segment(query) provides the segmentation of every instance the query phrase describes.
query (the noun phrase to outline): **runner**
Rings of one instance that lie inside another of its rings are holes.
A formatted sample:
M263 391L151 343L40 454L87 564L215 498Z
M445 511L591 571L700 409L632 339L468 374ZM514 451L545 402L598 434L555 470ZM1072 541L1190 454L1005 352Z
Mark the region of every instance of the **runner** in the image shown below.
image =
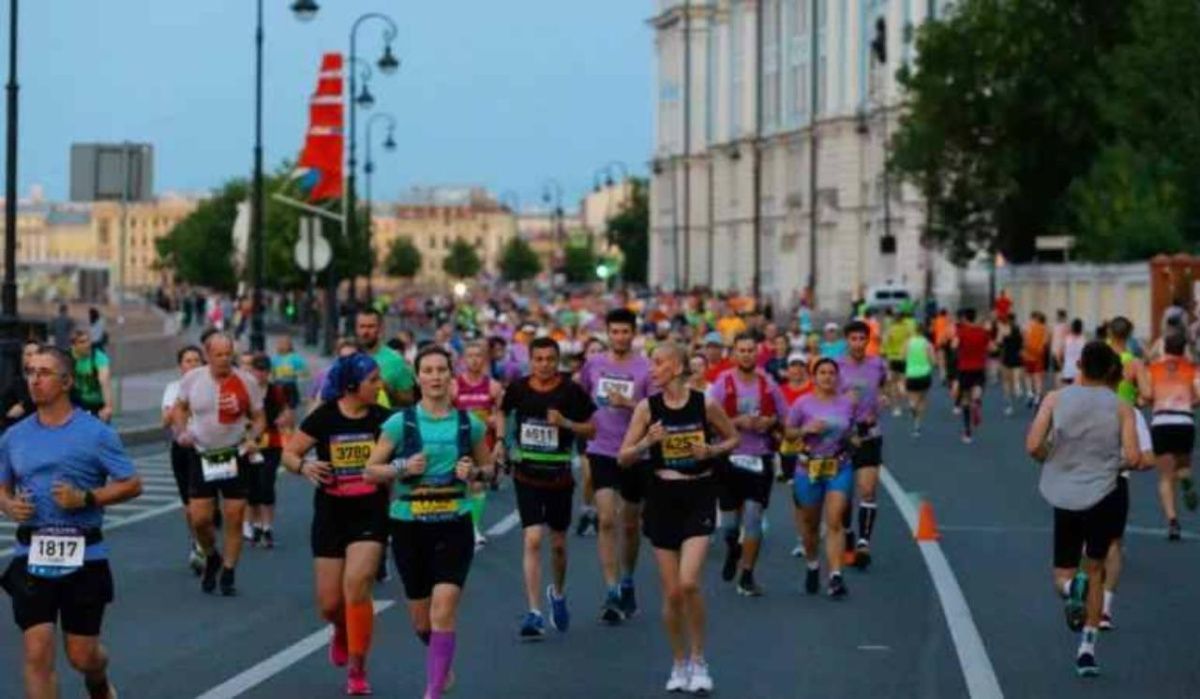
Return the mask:
M705 605L700 585L710 536L713 531L717 489L713 472L713 462L730 454L741 438L719 404L684 385L685 353L674 341L659 345L652 356L652 382L661 392L637 403L618 455L621 466L632 469L649 455L652 476L648 488L644 532L654 548L662 585L663 623L672 649L673 665L665 690L671 692L712 693L714 685L705 656Z
M279 386L285 391L288 406L293 409L298 408L300 397L300 382L308 377L309 371L307 363L303 357L295 351L291 336L283 335L276 340L276 354L269 359L272 369L271 377L274 383Z
M634 407L649 394L649 363L644 356L633 354L632 347L637 321L635 314L626 308L615 308L605 318L609 347L608 352L591 357L581 372L581 385L596 404L595 435L589 438L587 451L599 521L597 540L597 548L606 591L600 617L607 624L618 624L636 614L638 608L633 577L640 548L639 524L648 476L646 464L620 469L616 458L629 425ZM709 337L710 346L715 339L720 350L719 338Z
M255 379L264 396L264 408L266 428L259 440L257 453L249 454L248 497L248 508L246 520L243 524L243 537L253 545L271 549L275 545L273 525L275 517L276 477L281 459L285 433L290 432L296 422L287 387L271 381L272 361L266 354L257 354L252 358L250 373Z
M997 319L995 326L996 330L992 340L998 347L1000 354L1000 376L1001 388L1005 401L1004 415L1009 416L1013 415L1015 402L1021 397L1024 386L1023 373L1023 352L1024 342L1020 329L1011 318Z
M883 345L883 354L887 361L888 375L887 393L892 404L894 417L901 417L906 391L906 364L909 338L916 333L916 324L906 312L901 311L897 317L890 322L884 334Z
M824 327L823 335L819 343L819 357L838 359L845 355L847 351L847 344L846 339L842 337L840 326L835 322L829 322Z
M925 411L928 392L932 386L934 369L936 362L936 353L932 344L922 329L918 329L909 339L906 346L905 388L912 417L912 437L920 438L922 422Z
M571 522L571 509L574 486L571 465L576 439L593 437L597 431L592 419L597 407L582 387L558 371L560 357L558 343L549 338L537 338L531 344L532 375L515 383L504 394L500 412L512 421L514 484L523 533L523 565L526 599L529 606L520 626L519 637L523 640L537 640L545 636L545 624L540 607L542 542L549 529L553 582L545 590L553 627L562 633L569 629L569 614L565 593L565 581L567 565L566 534Z
M349 666L345 692L349 695L363 695L372 693L366 674L366 660L373 634L372 584L382 558L388 524L388 493L383 487L364 481L364 467L389 412L376 404L382 384L378 365L365 352L337 359L330 368L321 405L310 414L287 442L282 459L285 469L308 479L314 486L311 538L317 603L320 616L334 626L329 653L330 660L336 667ZM303 458L313 447L316 451L315 461Z
M470 411L487 426L486 439L487 448L497 457L502 447L497 438L500 431L501 420L497 411L503 390L499 382L491 378L487 370L487 349L483 341L476 341L465 346L463 368L456 378L452 386L453 401L457 409ZM480 529L486 503L488 485L484 483L472 483L469 499L474 530L475 544L477 551L488 542Z
M77 359L58 349L43 345L29 360L26 375L37 414L12 426L0 439L0 511L17 524L14 557L0 580L0 586L11 596L14 622L22 632L25 696L33 698L58 697L55 654L56 626L61 626L66 654L72 667L80 672L90 699L115 699L116 691L108 677L109 655L99 639L106 606L113 600L114 586L102 530L104 508L134 499L142 492L142 484L116 433L96 418L71 405L69 392L74 386L73 365Z
M103 350L94 346L91 334L87 328L79 328L72 333L72 355L74 362L75 390L81 407L105 422L111 422L114 408L109 357Z
M1103 608L1103 565L1112 541L1120 534L1122 514L1117 475L1124 464L1138 464L1139 456L1133 409L1118 400L1105 383L1120 360L1104 342L1094 341L1085 346L1081 357L1079 383L1054 392L1040 407L1026 437L1026 450L1042 465L1039 490L1054 509L1054 586L1064 599L1067 626L1073 631L1082 631L1075 664L1077 674L1085 678L1099 674L1095 646Z
M808 358L801 354L794 354L789 357L787 370L784 383L780 384L780 389L789 411L799 398L812 392L813 388L808 369ZM780 464L779 482L788 482L793 479L799 455L802 450L802 443L796 439L790 439L784 434L780 444ZM797 535L797 544L792 551L793 558L803 556L802 531L802 522L799 509L793 508L794 523Z
M1164 356L1153 362L1140 373L1139 386L1143 400L1152 407L1151 429L1159 473L1158 492L1161 505L1168 522L1168 540L1178 541L1182 538L1176 510L1175 481L1179 481L1185 504L1189 510L1195 511L1200 500L1191 477L1191 460L1195 439L1194 408L1200 400L1200 378L1193 363L1184 357L1187 345L1186 336L1179 332L1170 332L1163 339Z
M386 401L381 400L380 405L394 409L398 409L412 404L414 399L414 382L413 371L401 355L381 341L383 329L383 316L374 308L361 308L355 317L355 334L360 349L369 354L379 365L383 382Z
M887 377L885 365L879 357L868 355L869 329L862 321L853 321L846 326L845 333L849 348L848 354L837 362L841 390L852 394L852 401L856 406L856 432L858 439L852 454L852 463L858 499L858 535L856 540L852 524L853 502L848 502L843 515L845 542L844 562L866 570L871 562L870 544L877 516L877 490L883 450L883 436L879 418L886 405L886 398L882 393Z
M204 555L196 540L189 507L189 488L191 467L196 455L194 450L179 444L173 437L170 448L170 457L173 474L182 506L182 511L187 529L189 543L188 565L197 577L203 572L204 562ZM174 409L178 396L180 383L183 376L193 369L204 364L202 349L190 344L177 352L177 364L180 370L180 378L169 383L165 388L162 403L162 426L168 429L172 426Z
M1059 367L1059 379L1062 385L1070 385L1076 380L1078 373L1078 363L1085 345L1087 341L1083 333L1083 321L1077 318L1071 321L1067 332L1062 340L1060 349L1057 355L1057 363Z
M710 387L708 396L723 409L740 434L740 441L729 459L729 467L722 476L722 488L719 505L726 549L722 578L728 582L737 575L737 591L740 595L756 597L764 594L754 576L773 479L775 447L772 435L786 413L786 404L777 384L755 366L755 340L751 334L740 334L734 340L735 368L725 372Z
M962 440L964 444L972 444L974 432L982 423L982 400L986 379L985 375L990 341L987 331L976 323L975 309L968 308L961 311L961 320L956 330L952 345L957 361L957 372L958 376L956 402L963 421L963 428Z
M804 588L809 595L819 591L820 558L817 550L822 517L826 526L825 549L829 571L827 591L831 599L842 599L848 592L842 573L846 549L843 529L853 485L852 451L858 425L870 417L862 415L852 392L842 390L846 380L840 374L838 361L822 357L814 366L814 390L796 401L787 414L786 423L789 438L802 440L802 452L796 464L793 485L794 504L800 515L806 570ZM865 334L855 320L851 348L852 352L865 350Z
M591 472L590 460L586 452L587 448L586 439L579 446L579 459L581 479L581 502L580 513L576 529L576 536L582 536L597 535L599 530L599 517L596 509L595 492ZM595 337L590 337L585 344L584 355L584 366L593 356L603 354L607 349L606 343ZM582 381L582 366L572 379L578 382Z
M1066 310L1059 308L1055 314L1055 320L1050 330L1050 355L1051 359L1049 370L1053 375L1054 385L1061 387L1063 383L1063 375L1068 368L1065 362L1065 343L1071 327L1068 321L1068 315ZM1078 349L1083 349L1080 343ZM1078 356L1075 357L1077 364Z
M1022 355L1027 383L1028 407L1034 407L1039 404L1042 399L1045 388L1045 377L1049 343L1049 332L1047 328L1045 315L1039 311L1034 311L1031 315L1031 319L1024 333L1024 346Z
M216 587L219 572L221 593L227 597L236 594L235 571L242 547L242 524L244 520L250 468L248 456L258 451L258 439L266 428L261 388L252 376L232 366L234 346L232 338L222 333L214 333L207 338L204 345L209 364L192 369L181 381L173 421L174 440L184 447L196 448L200 457L192 461L189 508L197 540L207 559L201 582L202 592L211 593ZM219 493L223 498L224 558L215 549L214 500Z
M417 405L403 409L386 421L368 462L367 481L384 485L395 483L395 498L390 507L392 553L404 587L414 631L427 648L425 699L443 699L455 652L458 607L474 553L473 534L466 488L470 482L492 477L492 465L484 438L486 425L465 411L454 410L451 402L452 358L444 349L432 345L420 351L414 361L421 398Z

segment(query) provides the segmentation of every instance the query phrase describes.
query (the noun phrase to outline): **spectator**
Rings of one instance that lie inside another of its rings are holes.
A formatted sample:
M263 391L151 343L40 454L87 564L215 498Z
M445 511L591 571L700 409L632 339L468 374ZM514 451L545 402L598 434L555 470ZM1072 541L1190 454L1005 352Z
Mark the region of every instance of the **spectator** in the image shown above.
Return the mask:
M49 323L49 332L55 346L65 351L70 348L71 340L71 333L73 332L75 325L74 321L70 318L67 305L61 304L58 310L58 315Z
M106 321L95 306L89 308L89 327L88 331L90 338L91 345L96 349L100 351L106 351L109 338L106 327Z

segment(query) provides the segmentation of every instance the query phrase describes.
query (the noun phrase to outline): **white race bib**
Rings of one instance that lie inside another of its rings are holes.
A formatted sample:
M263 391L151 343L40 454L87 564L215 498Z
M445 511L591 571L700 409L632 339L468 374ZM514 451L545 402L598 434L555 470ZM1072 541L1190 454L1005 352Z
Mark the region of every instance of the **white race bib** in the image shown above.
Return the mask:
M628 400L632 400L634 395L634 382L631 380L603 377L597 381L597 392L598 396L605 400L610 393L616 393Z
M83 566L86 544L85 537L81 534L46 534L36 533L31 536L28 563L29 568L53 569L52 574L64 574Z
M202 474L204 482L208 483L227 480L237 477L238 469L236 452L221 459L214 459L201 455Z
M526 422L521 424L520 443L522 447L546 451L557 451L559 447L558 429L550 425Z
M763 459L759 456L739 455L730 455L730 462L734 467L751 473L763 473L764 469Z

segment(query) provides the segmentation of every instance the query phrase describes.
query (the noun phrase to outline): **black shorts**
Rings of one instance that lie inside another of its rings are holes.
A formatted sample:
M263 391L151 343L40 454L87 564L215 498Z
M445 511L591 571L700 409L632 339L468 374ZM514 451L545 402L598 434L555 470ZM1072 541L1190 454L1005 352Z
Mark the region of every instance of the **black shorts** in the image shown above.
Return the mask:
M544 525L557 532L564 532L570 528L573 496L574 491L573 487L541 488L515 479L514 483L519 516L523 528Z
M687 539L710 536L715 529L716 486L712 477L691 480L667 481L654 477L648 485L646 505L643 518L643 532L654 548L677 551Z
M1195 425L1183 424L1151 425L1151 433L1154 455L1189 455L1194 451L1195 437Z
M906 369L906 360L888 360L888 366L889 370L894 373L903 374Z
M958 377L957 358L957 352L952 348L947 346L943 348L943 358L946 374L948 380L954 380Z
M594 492L604 489L615 489L627 503L640 504L645 496L649 474L649 465L645 462L639 462L627 468L620 467L614 457L592 454L588 454L589 465Z
M254 506L264 505L273 506L276 501L276 480L282 452L282 448L266 448L261 451L262 461L256 463L250 462L247 476L248 492L248 504Z
M385 544L389 533L390 523L388 516L388 493L380 489L376 494L357 497L334 497L317 490L313 502L314 511L310 531L310 540L313 558L343 559L349 545L356 542L370 541Z
M1075 568L1079 566L1081 554L1092 560L1104 560L1111 542L1120 537L1123 527L1122 498L1118 487L1091 507L1081 512L1054 508L1054 542L1053 559L1055 568Z
M925 393L932 387L932 375L928 375L923 377L913 377L905 379L905 383L906 391L910 393Z
M881 436L864 439L857 448L853 450L852 459L852 465L855 470L866 467L877 467L882 465L882 448L883 438Z
M410 600L430 599L434 585L449 584L464 588L474 553L474 529L470 516L464 516L445 522L391 521L391 543L394 560L405 589L406 598Z
M249 492L249 480L252 464L243 456L237 457L238 471L235 477L220 481L204 482L201 460L198 454L191 464L189 492L190 499L214 499L218 494L226 500L246 500Z
M726 460L717 471L718 494L720 509L724 511L732 511L740 509L747 500L752 500L761 504L765 510L768 506L773 483L773 458L769 455L764 456L764 469L762 473L754 473L733 467Z
M198 456L194 449L182 446L172 441L170 449L170 457L173 474L181 502L186 506L189 502L190 492L190 475L192 467L192 463Z
M976 387L983 388L986 382L985 372L982 370L973 370L969 371L961 370L958 373L958 378L960 393L960 397L967 398L971 390Z
M27 572L27 557L21 556L12 560L0 581L0 585L11 597L14 622L23 632L37 625L60 623L64 633L79 636L94 637L99 635L106 606L114 600L114 588L110 567L106 560L86 562L80 570L61 578L49 579L32 576Z

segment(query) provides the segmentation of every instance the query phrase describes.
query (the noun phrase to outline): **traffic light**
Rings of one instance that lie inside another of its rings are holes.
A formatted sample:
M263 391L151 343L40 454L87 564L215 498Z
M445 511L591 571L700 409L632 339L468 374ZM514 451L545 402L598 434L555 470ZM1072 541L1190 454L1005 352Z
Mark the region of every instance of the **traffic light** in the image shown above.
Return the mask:
M875 29L875 35L871 42L871 49L876 60L881 64L887 64L887 40L886 21L884 17L880 17L876 20Z

